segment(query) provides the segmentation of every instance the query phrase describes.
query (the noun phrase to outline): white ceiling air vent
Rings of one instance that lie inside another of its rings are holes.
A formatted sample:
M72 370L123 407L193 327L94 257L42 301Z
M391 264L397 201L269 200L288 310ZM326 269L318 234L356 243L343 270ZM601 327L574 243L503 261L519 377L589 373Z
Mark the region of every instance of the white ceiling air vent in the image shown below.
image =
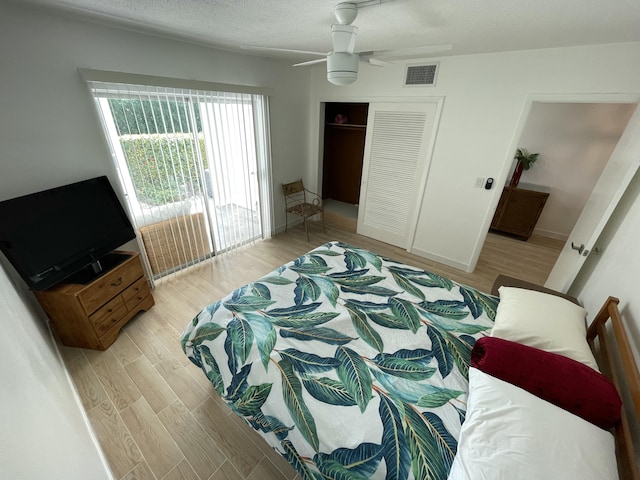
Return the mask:
M416 65L408 65L406 71L404 86L435 86L436 82L439 63L435 63Z

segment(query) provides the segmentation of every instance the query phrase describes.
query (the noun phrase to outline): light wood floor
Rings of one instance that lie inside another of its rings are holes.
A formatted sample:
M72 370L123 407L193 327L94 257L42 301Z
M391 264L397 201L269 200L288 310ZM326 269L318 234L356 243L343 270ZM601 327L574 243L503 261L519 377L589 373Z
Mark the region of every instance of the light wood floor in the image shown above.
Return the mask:
M190 363L180 348L179 338L186 325L203 307L240 286L250 282L326 241L341 240L434 272L487 292L500 272L542 285L560 251L563 242L535 236L526 242L492 234L488 236L475 273L467 274L408 253L403 250L365 237L328 227L325 235L319 227L312 225L310 229L311 242L306 242L302 226L293 227L289 232L213 259L160 283L154 291L155 305L150 311L139 314L122 330L117 341L105 352L63 347L63 355L93 427L116 479L287 480L298 479L294 470L221 401L202 372Z

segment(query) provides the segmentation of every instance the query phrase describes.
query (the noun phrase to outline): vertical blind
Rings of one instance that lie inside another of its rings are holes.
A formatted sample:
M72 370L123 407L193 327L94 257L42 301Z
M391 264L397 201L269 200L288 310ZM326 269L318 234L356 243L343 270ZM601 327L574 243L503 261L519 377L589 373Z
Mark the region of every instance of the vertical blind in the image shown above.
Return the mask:
M268 97L256 94L207 91L98 82L90 81L89 85L94 97L107 139L127 197L129 209L154 277L161 277L220 253L270 235L272 219L268 111Z

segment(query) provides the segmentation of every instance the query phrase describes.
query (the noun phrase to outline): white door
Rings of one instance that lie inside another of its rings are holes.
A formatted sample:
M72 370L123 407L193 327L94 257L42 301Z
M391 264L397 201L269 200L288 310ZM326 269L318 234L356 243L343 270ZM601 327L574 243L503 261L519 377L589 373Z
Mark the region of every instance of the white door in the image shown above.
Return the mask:
M623 194L640 166L640 108L636 108L611 157L604 169L590 196L544 286L562 292L567 292L579 272L587 257L592 252L601 233Z
M417 212L418 194L426 180L425 175L428 170L430 141L434 130L437 103L372 103L369 107L365 145L357 227L357 233L374 238L399 247L407 248Z

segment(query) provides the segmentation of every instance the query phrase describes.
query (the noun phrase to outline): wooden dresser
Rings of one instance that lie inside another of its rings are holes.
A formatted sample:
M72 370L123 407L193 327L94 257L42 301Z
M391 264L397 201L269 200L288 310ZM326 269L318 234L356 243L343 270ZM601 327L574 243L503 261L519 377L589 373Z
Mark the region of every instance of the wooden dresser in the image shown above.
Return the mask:
M523 240L527 240L531 236L549 195L545 188L531 185L527 185L526 188L519 188L505 187L500 199L491 224L491 230L511 234Z
M138 253L133 252L115 251L111 255L116 265L109 269L93 280L85 284L77 283L61 283L47 290L33 292L49 318L53 329L64 345L100 350L105 350L115 341L121 328L139 311L148 310L154 303L147 279L144 273Z

